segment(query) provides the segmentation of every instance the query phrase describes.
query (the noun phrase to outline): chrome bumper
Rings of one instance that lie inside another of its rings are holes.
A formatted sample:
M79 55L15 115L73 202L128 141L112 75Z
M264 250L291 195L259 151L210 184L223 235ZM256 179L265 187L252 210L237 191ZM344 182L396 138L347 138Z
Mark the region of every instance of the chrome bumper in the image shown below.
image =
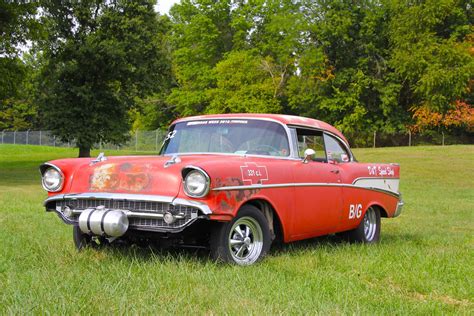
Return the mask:
M119 211L128 217L130 224L130 228L136 230L166 232L179 232L187 227L200 218L207 218L212 212L206 204L200 202L184 199L177 199L173 197L149 195L106 193L93 193L70 194L56 195L48 198L44 202L47 211L53 211L67 224L78 225L80 214L87 210L99 208L114 211ZM173 217L173 221L166 223L164 220L165 213L170 213Z
M399 200L397 204L397 207L393 217L397 217L401 214L402 210L402 209L404 205L405 204L403 200Z
M198 208L203 214L208 215L213 213L206 204L196 201L166 196L152 195L131 194L109 193L99 193L89 192L91 193L69 194L61 194L50 197L45 200L43 204L46 206L49 202L61 200L76 200L87 199L106 200L129 201L141 201L158 202L169 203L175 206L189 206Z

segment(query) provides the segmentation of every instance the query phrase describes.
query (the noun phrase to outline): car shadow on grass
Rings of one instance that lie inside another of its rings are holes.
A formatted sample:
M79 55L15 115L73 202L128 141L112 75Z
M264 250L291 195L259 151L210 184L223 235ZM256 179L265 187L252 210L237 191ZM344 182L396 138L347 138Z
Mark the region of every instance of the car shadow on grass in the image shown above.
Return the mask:
M106 246L99 251L105 250L110 255L119 258L127 257L131 259L146 262L154 261L180 263L198 263L202 265L215 263L210 254L210 250L206 247L172 246L163 247L156 244L142 245L132 244L130 245L118 245ZM273 243L269 253L272 257L276 257L291 254L296 254L307 251L312 251L316 250L330 253L339 251L346 247L364 247L367 245L357 244L352 244L336 235L328 235L324 236L288 243ZM423 239L416 235L404 233L404 234L387 233L383 235L380 244L381 245L390 247L402 244L408 244L425 245Z
M146 245L141 245L133 244L131 245L119 245L105 246L103 250L107 251L109 255L120 257L128 257L133 260L148 261L154 261L197 262L201 264L215 263L211 256L209 248L203 247L176 246L162 247L154 244ZM330 235L288 243L274 243L271 248L269 254L273 256L278 256L283 254L308 250L319 248L323 248L328 250L336 248L347 242L334 235Z

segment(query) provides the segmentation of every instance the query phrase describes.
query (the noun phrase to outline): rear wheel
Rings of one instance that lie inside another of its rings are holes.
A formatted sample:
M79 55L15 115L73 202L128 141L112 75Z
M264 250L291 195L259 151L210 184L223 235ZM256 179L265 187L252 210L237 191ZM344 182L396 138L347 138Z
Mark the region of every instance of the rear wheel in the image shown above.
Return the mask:
M366 212L362 220L357 228L355 229L341 234L344 238L351 242L367 243L369 244L378 242L380 238L381 220L380 212L378 208L374 207L369 207Z
M270 232L267 221L263 214L256 207L249 205L245 205L241 209L236 217L232 221L225 223L219 223L213 230L211 234L211 253L214 259L218 261L243 265L250 265L262 259L267 253L271 245Z

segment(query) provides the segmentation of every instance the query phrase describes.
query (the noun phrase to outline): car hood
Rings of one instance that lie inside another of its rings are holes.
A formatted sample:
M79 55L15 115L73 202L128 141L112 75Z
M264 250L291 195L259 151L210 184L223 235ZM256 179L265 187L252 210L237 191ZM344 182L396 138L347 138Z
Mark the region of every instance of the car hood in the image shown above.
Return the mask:
M267 159L254 157L235 156L207 155L183 155L174 160L172 156L109 156L106 161L95 162L91 159L78 158L72 159L63 159L49 162L61 169L65 176L66 182L63 191L57 193L70 194L83 193L87 192L139 194L158 195L172 197L176 197L179 193L182 183L182 173L183 168L191 166L199 167L205 170L211 178L211 187L217 187L221 185L220 181L224 176L234 179L241 179L241 166L245 166L245 162L250 160L254 162L262 161L271 162Z
M68 159L55 161L51 162L62 170L66 178L66 184L62 193L104 192L113 193L142 194L170 196L173 197L178 194L182 180L181 173L181 169L174 165L165 167L165 163L170 160L170 157L150 156L129 156L125 157L107 157L107 161L95 162L91 159Z

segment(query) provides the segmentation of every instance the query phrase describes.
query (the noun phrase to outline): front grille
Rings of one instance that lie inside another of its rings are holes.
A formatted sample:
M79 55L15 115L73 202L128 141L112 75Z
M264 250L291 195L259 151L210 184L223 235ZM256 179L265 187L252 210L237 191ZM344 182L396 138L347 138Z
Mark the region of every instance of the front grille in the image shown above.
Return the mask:
M175 223L168 224L160 218L129 217L129 227L131 228L147 230L164 229L172 229L182 227L198 217L198 209L192 206L174 205L166 202L118 200L96 199L78 199L74 200L62 200L56 202L56 210L60 211L63 207L67 206L72 209L78 211L84 210L88 208L95 208L99 206L103 206L107 209L124 210L134 212L157 214L163 214L166 212L170 212L175 215L182 215L183 218L176 219ZM78 214L69 217L69 220L76 221L78 220L79 216Z
M99 206L103 206L107 209L116 209L133 211L138 212L152 212L163 213L167 211L171 211L176 207L171 204L162 202L142 201L130 201L128 200L124 201L118 200L96 199L79 199L75 200L71 200L61 201L57 203L62 203L61 206L66 205L74 209L83 210L89 208L94 208Z

